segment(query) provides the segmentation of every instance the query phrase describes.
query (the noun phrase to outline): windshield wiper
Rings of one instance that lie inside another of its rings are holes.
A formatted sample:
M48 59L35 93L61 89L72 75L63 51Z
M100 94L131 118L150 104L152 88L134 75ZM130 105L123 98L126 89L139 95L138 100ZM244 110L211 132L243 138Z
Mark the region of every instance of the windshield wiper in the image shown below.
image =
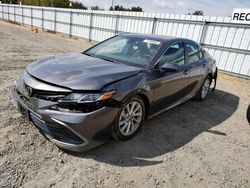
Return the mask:
M97 56L84 52L83 53L83 54L88 56L97 58L107 61L111 62L115 62L115 61L109 58L108 58L101 56Z
M105 60L105 61L114 62L114 60L101 56L96 56L96 58L99 58Z
M83 54L91 57L95 57L94 56L88 53L84 52L81 53Z

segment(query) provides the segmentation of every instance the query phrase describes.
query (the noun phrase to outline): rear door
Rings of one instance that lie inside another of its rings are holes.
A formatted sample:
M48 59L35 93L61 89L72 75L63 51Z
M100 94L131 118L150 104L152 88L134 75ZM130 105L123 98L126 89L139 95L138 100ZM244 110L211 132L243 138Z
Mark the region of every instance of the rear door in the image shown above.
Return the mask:
M189 81L188 86L189 84L190 91L193 91L196 86L198 86L198 83L203 80L203 76L205 71L206 71L207 65L200 48L196 43L192 42L185 42L185 48L187 60L187 67L186 67L188 71Z

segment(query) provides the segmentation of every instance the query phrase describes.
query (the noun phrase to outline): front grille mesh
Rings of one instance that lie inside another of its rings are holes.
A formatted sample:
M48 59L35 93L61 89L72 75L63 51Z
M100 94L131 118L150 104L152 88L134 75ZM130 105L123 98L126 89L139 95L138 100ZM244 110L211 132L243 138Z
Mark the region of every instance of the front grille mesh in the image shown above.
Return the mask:
M36 110L31 103L30 100L23 95L19 92L16 90L17 94L25 105L34 111L36 111Z
M71 131L67 128L59 124L46 123L35 115L36 114L30 113L31 119L34 124L43 132L47 135L48 135L57 140L65 143L76 144L76 145L83 144L84 142L84 141Z
M42 120L41 117L33 107L29 100L16 90L15 89L15 94L18 99L17 100L22 103L28 108L29 118L36 126L39 130L40 130L45 134L61 142L78 145L83 144L84 142L81 138L72 132L71 130L64 126L57 123L48 123Z
M46 91L42 91L34 90L33 98L34 97L40 99L49 101L54 102L59 102L57 101L65 97L68 93L62 92L58 92Z

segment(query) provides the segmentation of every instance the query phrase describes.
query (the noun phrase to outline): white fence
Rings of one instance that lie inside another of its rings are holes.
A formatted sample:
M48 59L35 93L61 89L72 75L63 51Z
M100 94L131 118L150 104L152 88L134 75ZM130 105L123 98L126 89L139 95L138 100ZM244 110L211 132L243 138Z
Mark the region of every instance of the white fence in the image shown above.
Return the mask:
M250 24L246 25L231 23L231 17L225 17L182 15L173 14L151 13L124 12L116 11L94 11L56 8L0 4L0 19L16 22L22 24L62 33L70 36L85 38L96 41L101 41L114 35L120 32L125 32L151 34L165 35L188 38L201 43L217 61L218 69L244 77L250 78Z

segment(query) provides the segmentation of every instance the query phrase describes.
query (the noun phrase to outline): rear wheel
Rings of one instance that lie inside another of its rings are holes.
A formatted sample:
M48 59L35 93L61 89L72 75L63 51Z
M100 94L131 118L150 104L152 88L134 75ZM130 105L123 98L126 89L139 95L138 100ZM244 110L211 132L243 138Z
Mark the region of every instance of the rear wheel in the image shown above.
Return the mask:
M144 119L145 113L145 106L143 101L140 97L136 96L125 102L120 111L113 125L112 130L112 137L117 140L126 140L134 136L138 131Z
M195 100L201 101L205 99L207 97L211 83L211 79L209 75L207 78L206 76L206 78L198 91L196 97L195 95Z

